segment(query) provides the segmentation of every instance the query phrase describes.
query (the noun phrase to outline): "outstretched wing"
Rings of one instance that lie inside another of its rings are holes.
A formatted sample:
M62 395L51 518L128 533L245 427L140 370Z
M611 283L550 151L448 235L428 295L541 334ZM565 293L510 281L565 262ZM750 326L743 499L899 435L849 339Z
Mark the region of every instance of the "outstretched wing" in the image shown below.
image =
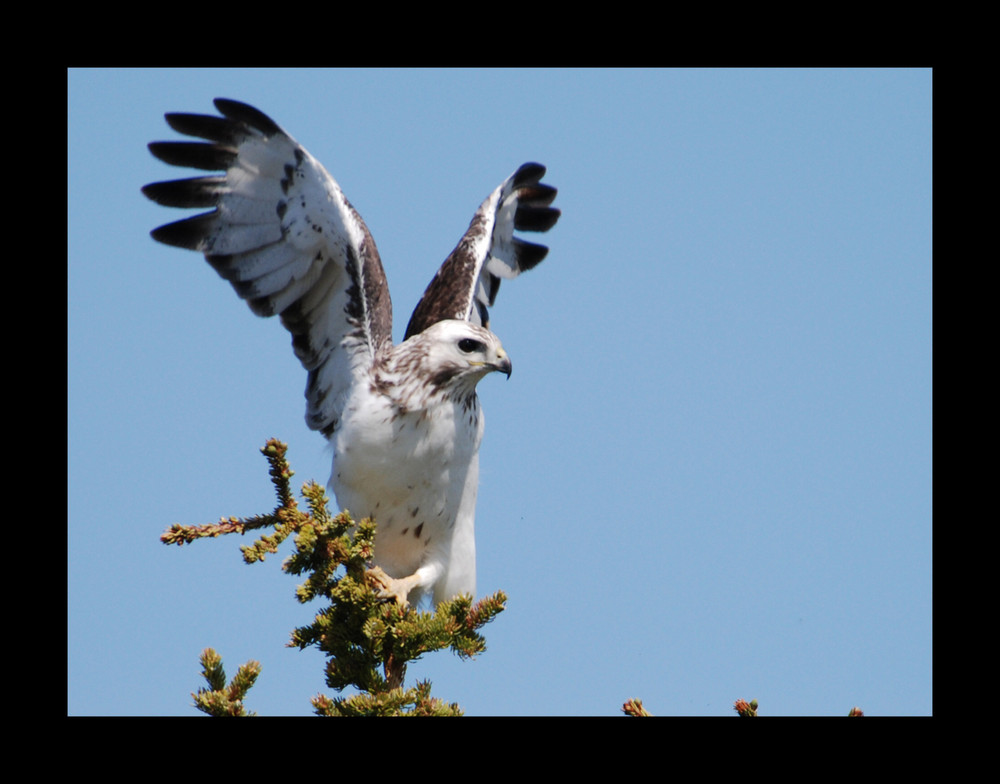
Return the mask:
M514 230L544 232L551 228L559 218L561 211L550 206L557 193L555 188L540 182L547 169L538 163L525 163L499 186L480 206L461 240L437 272L414 311L407 328L405 338L418 334L436 322L446 319L468 320L485 328L489 327L488 307L493 306L502 278L512 278L540 263L549 250L546 246L528 242L514 236Z
M322 165L271 119L250 105L219 98L214 104L222 115L166 114L167 123L176 131L208 142L155 142L148 145L153 155L169 164L225 173L146 185L145 196L165 206L215 208L211 211L156 228L151 235L160 242L203 252L207 260L247 303L257 316L278 316L291 333L294 351L308 372L306 424L327 434L333 431L346 390L370 367L377 353L391 343L391 303L379 255L366 225Z

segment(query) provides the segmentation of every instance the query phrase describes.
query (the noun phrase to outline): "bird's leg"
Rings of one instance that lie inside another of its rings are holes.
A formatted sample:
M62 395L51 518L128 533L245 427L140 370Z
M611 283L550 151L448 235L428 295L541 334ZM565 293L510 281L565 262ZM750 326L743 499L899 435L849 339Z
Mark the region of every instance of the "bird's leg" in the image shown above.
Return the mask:
M393 598L404 609L408 607L409 603L407 598L410 591L420 583L420 576L416 573L404 578L394 578L385 573L380 567L376 566L367 571L380 588L378 595L382 598Z

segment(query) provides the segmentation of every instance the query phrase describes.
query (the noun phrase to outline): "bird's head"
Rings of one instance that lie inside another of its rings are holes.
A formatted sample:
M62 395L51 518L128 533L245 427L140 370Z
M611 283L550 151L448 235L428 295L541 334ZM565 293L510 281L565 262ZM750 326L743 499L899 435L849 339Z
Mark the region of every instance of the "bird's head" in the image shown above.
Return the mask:
M497 336L488 330L465 321L457 320L444 320L434 324L409 340L421 340L426 351L423 361L424 367L435 386L457 386L471 391L482 378L494 371L503 372L509 379L512 365Z

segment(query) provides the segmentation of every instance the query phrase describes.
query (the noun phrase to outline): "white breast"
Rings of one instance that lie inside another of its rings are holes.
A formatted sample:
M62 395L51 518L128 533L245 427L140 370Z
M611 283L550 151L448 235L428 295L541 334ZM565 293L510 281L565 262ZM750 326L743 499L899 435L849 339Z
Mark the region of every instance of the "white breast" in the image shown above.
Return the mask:
M341 509L347 509L356 521L371 516L376 522L375 562L393 577L404 577L422 569L428 570L428 583L434 585L434 603L460 592L475 592L474 514L478 481L478 450L483 431L483 420L477 400L470 408L443 395L431 397L423 408L404 412L387 397L363 391L356 392L331 440L335 451L330 485Z

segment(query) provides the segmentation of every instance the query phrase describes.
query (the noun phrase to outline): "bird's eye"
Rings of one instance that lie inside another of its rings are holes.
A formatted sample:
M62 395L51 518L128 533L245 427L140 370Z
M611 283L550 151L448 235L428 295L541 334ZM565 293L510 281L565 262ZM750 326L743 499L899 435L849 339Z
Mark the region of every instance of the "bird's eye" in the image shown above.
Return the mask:
M470 353L484 349L485 347L483 343L474 339L468 338L459 340L458 345L460 350L466 353Z

